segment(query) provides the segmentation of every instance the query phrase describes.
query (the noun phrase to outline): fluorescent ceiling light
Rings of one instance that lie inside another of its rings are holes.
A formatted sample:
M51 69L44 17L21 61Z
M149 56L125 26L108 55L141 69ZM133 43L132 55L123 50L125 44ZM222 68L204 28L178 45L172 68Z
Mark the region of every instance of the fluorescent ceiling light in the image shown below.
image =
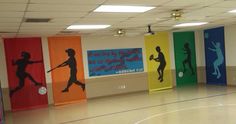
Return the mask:
M207 22L194 22L192 23L184 23L175 25L174 27L184 27L197 26L203 25L209 23Z
M233 10L227 12L231 13L236 13L236 9Z
M112 5L103 5L99 6L96 10L95 8L94 12L129 12L140 13L145 12L154 8L156 7L141 6L128 6Z
M69 29L74 29L72 30L81 29L102 29L110 27L110 25L72 25L66 28Z

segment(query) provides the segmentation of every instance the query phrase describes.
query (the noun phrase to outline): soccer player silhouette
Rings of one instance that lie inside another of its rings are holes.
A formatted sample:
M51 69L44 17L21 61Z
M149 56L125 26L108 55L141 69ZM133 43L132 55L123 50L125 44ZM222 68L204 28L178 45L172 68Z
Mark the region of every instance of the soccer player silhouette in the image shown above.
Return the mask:
M68 81L67 85L64 90L61 91L64 92L68 92L71 85L74 83L80 86L83 90L84 92L85 88L85 84L81 83L78 79L77 81L77 65L75 57L75 50L70 48L66 50L66 54L67 53L69 58L64 62L56 67L46 72L51 72L53 70L57 68L66 66L68 65L70 69L70 77Z
M17 87L13 89L10 89L10 96L11 98L13 94L17 91L23 88L25 83L25 79L28 77L34 84L36 86L41 86L42 84L36 81L35 80L27 71L26 73L26 69L29 64L40 63L43 61L32 61L30 60L31 56L30 53L23 51L21 53L21 57L23 58L16 60L17 61L12 60L12 65L15 66L15 65L17 66L16 75L18 77L19 81L19 83Z
M164 71L166 64L165 56L164 55L161 51L160 47L158 46L157 45L156 50L158 53L157 59L156 57L155 59L153 55L151 55L149 59L151 60L155 60L155 61L160 63L158 69L157 67L157 71L159 75L158 80L160 80L161 83L163 81Z
M215 44L213 41L212 44L214 47L215 48L207 48L210 50L214 52L216 52L217 57L215 61L213 62L214 68L214 73L213 71L212 75L216 75L218 80L221 76L221 73L219 69L219 67L222 63L223 65L224 59L224 57L222 51L220 47L220 43L218 42Z
M187 55L185 59L184 59L182 63L183 63L183 69L184 67L183 73L187 72L186 71L186 69L185 65L188 64L188 65L191 70L192 76L194 73L194 72L191 61L191 49L189 47L189 43L185 43L184 45L184 49L182 49L186 52L185 53L183 53Z

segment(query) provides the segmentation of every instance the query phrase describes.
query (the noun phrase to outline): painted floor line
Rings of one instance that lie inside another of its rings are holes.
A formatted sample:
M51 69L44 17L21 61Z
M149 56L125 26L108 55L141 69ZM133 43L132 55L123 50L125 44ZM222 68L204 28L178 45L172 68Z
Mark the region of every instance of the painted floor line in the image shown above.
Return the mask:
M75 120L73 120L60 123L63 124L67 124L75 122L78 122L91 119L98 118L100 117L113 115L123 113L134 111L145 109L149 109L150 108L163 106L168 105L174 104L178 103L189 102L197 100L200 100L212 98L216 97L229 95L231 94L235 94L236 92L229 92L231 93L227 93L212 95L204 97L200 97L196 98L183 100L172 102L160 104L156 105L148 106L137 108L125 110L117 112L108 113L94 116L83 118Z

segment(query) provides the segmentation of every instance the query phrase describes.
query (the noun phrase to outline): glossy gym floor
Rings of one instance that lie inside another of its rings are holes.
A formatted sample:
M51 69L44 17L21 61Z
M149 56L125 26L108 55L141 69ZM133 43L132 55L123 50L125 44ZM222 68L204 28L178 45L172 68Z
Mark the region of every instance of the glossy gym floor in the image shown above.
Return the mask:
M178 88L160 91L150 94L147 92L140 92L106 97L98 98L80 102L80 103L62 106L50 106L49 108L45 108L34 110L17 112L13 113L9 112L6 113L6 124L191 124L235 124L236 120L235 116L236 110L236 87L230 87L206 85L199 85L201 86L192 87Z

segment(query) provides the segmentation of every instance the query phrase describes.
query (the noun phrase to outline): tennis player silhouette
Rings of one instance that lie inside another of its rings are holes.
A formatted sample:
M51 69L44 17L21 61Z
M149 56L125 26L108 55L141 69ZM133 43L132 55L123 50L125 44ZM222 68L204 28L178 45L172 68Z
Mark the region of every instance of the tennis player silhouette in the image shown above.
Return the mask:
M155 60L155 61L160 63L158 69L157 67L157 71L159 75L158 80L160 80L160 82L163 82L164 71L166 64L165 56L164 55L161 51L161 49L158 45L156 48L156 50L158 53L158 54L157 58L154 58L153 53L150 57L149 60Z
M40 61L32 61L30 60L31 56L30 53L26 52L27 51L22 51L21 53L21 57L23 58L16 60L17 61L12 60L12 65L15 66L16 64L17 68L16 73L17 78L18 76L19 82L18 86L13 89L10 89L10 96L11 98L13 94L24 87L25 81L25 80L27 77L33 82L35 86L41 86L42 84L36 81L35 80L31 75L30 73L26 72L26 69L29 64L40 63L42 62L42 60Z
M212 75L216 75L218 80L221 76L221 73L219 69L219 66L223 64L224 60L224 58L221 48L220 42L214 43L213 41L212 44L214 47L215 48L207 48L210 50L216 53L217 57L215 61L213 62L214 68L214 73L213 71Z
M78 85L82 88L83 92L85 89L85 84L81 83L78 79L77 81L77 65L75 57L75 50L71 48L70 48L66 50L66 54L67 53L69 58L64 62L56 67L46 72L48 72L48 73L57 68L63 67L68 65L70 69L70 77L68 81L67 85L64 90L61 91L64 92L68 92L71 85L74 83Z
M186 54L186 58L184 59L182 63L183 63L183 69L184 67L183 73L187 72L186 71L186 69L185 65L188 64L188 65L191 70L192 75L194 75L194 71L192 66L192 62L191 58L192 60L191 53L191 49L189 47L189 43L185 43L184 45L184 49L182 49L186 52L183 54Z

